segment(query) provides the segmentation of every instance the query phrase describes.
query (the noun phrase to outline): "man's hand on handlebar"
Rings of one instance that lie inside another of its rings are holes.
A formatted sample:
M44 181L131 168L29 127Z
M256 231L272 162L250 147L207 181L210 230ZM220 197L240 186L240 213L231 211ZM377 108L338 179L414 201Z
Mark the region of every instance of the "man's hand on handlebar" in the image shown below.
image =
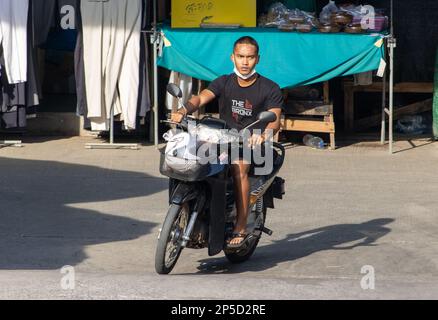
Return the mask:
M177 123L181 123L185 115L181 112L177 111L179 112L173 113L171 113L171 118L170 120Z
M181 123L184 117L188 114L187 107L183 106L182 108L178 109L176 113L172 113L171 116L171 121L178 123Z
M273 131L270 129L266 129L262 134L258 134L254 133L249 139L248 142L248 146L253 148L256 147L260 146L267 141L271 141L273 136Z
M248 143L248 147L253 147L260 146L264 141L265 143L265 135L254 134L249 138Z

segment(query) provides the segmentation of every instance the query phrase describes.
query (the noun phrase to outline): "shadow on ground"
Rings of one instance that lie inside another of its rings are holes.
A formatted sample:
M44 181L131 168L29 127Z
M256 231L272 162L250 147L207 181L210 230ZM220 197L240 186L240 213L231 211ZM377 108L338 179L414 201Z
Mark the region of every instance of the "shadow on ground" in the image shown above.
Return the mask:
M101 211L112 211L114 204L110 201L123 200L147 196L167 189L167 179L157 178L140 173L125 171L110 170L91 166L70 164L58 162L21 160L0 158L0 269L30 269L35 270L58 269L66 265L75 265L87 258L83 250L85 246L136 239L151 232L157 224L128 218L129 208L114 215L101 213ZM147 215L147 202L142 209Z
M381 144L380 135L376 133L344 133L338 135L336 145L338 149L344 148L352 146L360 147L377 148L382 148L386 150L389 146L388 135L386 135L386 139L384 144ZM398 153L407 151L415 149L429 145L436 141L431 137L431 134L413 135L394 133L394 143L401 145L406 142L407 146L393 153Z
M351 146L386 150L389 148L388 133L384 144L381 143L380 129L373 132L344 132L340 131L336 133L335 143L336 145L336 150L351 147ZM437 141L429 134L414 135L406 134L394 133L394 143L397 143L394 153L399 153L416 149L418 148L427 146ZM288 149L299 146L303 146L303 136L308 133L298 132L285 132L281 137L281 142L288 145ZM314 135L318 136L323 139L329 145L329 134L325 133L315 133ZM401 149L397 150L400 146L404 146Z
M333 225L306 231L301 233L294 234L290 234L283 239L264 246L258 247L251 259L244 263L240 264L232 264L225 258L210 258L199 261L198 272L207 274L216 273L238 273L252 271L261 271L276 267L280 263L293 261L310 255L316 252L331 250L351 250L357 247L368 246L376 246L375 241L389 233L392 230L384 225L392 223L395 219L381 218L357 224L345 224Z

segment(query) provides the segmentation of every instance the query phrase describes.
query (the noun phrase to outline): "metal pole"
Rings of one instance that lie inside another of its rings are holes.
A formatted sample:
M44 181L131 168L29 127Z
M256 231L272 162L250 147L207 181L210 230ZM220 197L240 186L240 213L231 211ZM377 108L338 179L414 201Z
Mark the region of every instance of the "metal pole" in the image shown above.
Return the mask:
M154 117L154 144L157 148L159 141L158 137L159 133L159 118L158 109L159 111L158 104L158 69L157 65L158 43L157 18L157 10L158 12L157 0L154 0L153 5L153 16L154 22L153 27L154 35L154 44L153 48L154 54L153 53L154 75L154 105L153 109Z
M110 144L114 144L114 103L112 107L111 106L110 123L110 140Z
M149 114L149 142L153 143L154 139L154 100L153 102L154 97L153 96L151 108ZM154 79L154 73L155 71L153 67L152 68L151 72L152 76L151 80L152 86L152 94L154 94L155 83ZM151 31L150 37L149 41L152 46L152 51L154 51L155 50L153 46L155 36L155 32ZM152 54L152 60L153 58L153 52Z
M390 68L389 87L389 153L393 155L393 122L394 100L394 49L396 46L396 40L394 36L394 30L393 19L394 15L393 8L393 0L391 0L391 35L389 39Z
M382 87L383 87L382 96L382 112L381 131L381 143L382 145L385 144L386 138L386 88L387 76L387 72L385 71L384 73Z
M394 49L396 45L396 39L392 37L389 39L390 57L390 69L389 92L389 153L392 154L393 152L393 122L394 100Z
M391 13L390 11L391 19L391 27L390 31L391 33L391 37L395 36L394 35L393 17L393 0L391 0L390 3L390 7Z
M158 109L159 111L158 104L158 77L157 58L157 54L158 46L156 41L154 44L154 142L155 146L158 146L159 141L158 137L159 133L159 118Z

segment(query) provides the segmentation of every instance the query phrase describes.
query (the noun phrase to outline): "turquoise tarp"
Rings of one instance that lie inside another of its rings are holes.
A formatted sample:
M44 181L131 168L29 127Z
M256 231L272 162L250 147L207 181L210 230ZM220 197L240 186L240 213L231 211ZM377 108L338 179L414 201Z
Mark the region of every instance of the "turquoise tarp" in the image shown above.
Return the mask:
M211 81L221 75L231 73L233 69L233 65L230 59L234 42L242 36L249 35L256 39L260 46L261 61L257 68L258 72L279 84L282 88L308 84L325 81L335 77L349 75L374 70L379 67L380 59L384 57L384 46L374 45L384 36L365 34L347 34L343 33L329 34L314 32L310 33L282 32L276 29L256 28L228 29L171 29L165 26L162 30L165 38L162 54L158 61L159 66L185 74L201 80Z

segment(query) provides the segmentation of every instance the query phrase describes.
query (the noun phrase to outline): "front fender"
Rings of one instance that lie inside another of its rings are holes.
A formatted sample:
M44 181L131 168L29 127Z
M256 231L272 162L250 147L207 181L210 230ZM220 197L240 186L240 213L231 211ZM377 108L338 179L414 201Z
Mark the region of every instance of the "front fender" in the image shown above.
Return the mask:
M170 200L171 203L177 205L181 205L187 202L188 201L198 198L201 192L199 187L198 184L192 183L187 183L179 182L173 191Z

